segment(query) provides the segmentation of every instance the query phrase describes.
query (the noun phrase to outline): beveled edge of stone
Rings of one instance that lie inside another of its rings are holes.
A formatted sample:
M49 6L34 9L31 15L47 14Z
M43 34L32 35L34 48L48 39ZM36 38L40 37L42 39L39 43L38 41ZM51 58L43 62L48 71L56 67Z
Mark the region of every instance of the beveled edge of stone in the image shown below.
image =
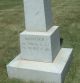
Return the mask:
M24 34L31 35L41 35L46 36L51 35L60 27L58 26L54 26L52 27L46 32L33 32L24 30L24 31L19 34L21 35L26 35Z
M53 73L60 74L62 73L67 64L70 64L68 62L70 59L72 55L72 50L74 49L70 48L62 48L53 62L54 63L48 63L40 62L25 60L21 60L20 58L20 54L12 61L7 65L7 69L10 67L14 68L18 68L19 70L19 68L24 69L34 70L38 71L49 72Z

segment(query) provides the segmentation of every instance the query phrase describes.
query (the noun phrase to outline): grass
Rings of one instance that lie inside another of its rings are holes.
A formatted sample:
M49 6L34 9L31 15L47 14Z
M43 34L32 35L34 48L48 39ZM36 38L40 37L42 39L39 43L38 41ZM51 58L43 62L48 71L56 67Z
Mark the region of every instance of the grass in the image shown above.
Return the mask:
M6 64L7 64L20 52L19 47L19 33L23 31L24 29L24 19L23 8L23 4L22 0L0 0L0 83L26 83L19 80L15 80L17 79L10 80L7 76L6 68ZM60 27L61 39L62 37L63 41L62 47L66 47L70 48L69 47L74 49L73 54L73 60L71 66L70 65L70 70L67 75L65 81L65 83L79 83L80 81L80 0L52 0L52 10L54 17L53 16L54 22L55 25L59 25ZM34 82L30 82L28 83L32 83Z

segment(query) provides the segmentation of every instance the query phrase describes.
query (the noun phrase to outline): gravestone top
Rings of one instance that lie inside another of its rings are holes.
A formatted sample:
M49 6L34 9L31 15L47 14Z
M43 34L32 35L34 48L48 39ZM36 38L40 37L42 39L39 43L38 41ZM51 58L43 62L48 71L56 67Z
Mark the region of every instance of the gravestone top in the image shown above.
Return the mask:
M53 24L52 21L53 23L52 19L51 6L50 1L52 0L24 0L24 6L25 20L25 26L27 31L40 32L45 32L51 28Z

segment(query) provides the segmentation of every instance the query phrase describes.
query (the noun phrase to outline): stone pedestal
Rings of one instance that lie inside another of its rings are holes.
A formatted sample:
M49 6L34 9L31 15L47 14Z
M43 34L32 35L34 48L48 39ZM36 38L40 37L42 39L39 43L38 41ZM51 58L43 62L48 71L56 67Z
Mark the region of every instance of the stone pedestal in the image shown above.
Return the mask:
M7 65L7 70L9 78L14 78L21 79L27 81L31 81L29 80L36 81L38 83L42 81L45 83L63 83L64 81L64 80L66 73L68 70L68 69L71 62L72 56L71 52L72 54L72 49L66 48L62 48L59 52L57 56L53 62L52 63L48 63L33 61L20 59L22 58L20 56L22 55L19 55L11 62Z
M25 31L20 34L20 39L21 53L21 58L24 59L38 61L49 62L53 62L53 61L58 53L61 47L60 46L60 39L58 26L54 26L46 32L31 32Z
M12 61L7 65L7 70L9 78L14 78L21 79L27 81L31 81L29 80L36 81L38 83L42 81L45 83L63 83L64 81L65 76L67 72L71 61L72 55L72 49L70 48L61 48L60 44L60 40L59 27L57 26L52 26L52 19L50 5L50 0L24 0L24 4L25 20L25 24L26 30L21 33L20 34L20 47L21 53Z

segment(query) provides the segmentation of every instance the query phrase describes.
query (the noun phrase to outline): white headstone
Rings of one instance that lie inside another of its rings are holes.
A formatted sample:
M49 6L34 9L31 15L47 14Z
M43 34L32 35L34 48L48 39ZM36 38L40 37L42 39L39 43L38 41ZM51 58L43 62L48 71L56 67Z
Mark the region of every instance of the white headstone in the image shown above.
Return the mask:
M40 81L44 81L44 83L63 83L64 79L65 76L69 67L71 61L72 55L71 57L72 51L72 49L66 48L61 48L60 45L60 38L58 26L52 26L52 19L50 3L51 0L24 0L24 4L25 20L25 24L26 30L21 33L20 36L20 47L21 53L12 61L7 65L7 69L8 75L10 78L14 78L21 79L27 81L31 80L36 81L39 83Z
M24 12L25 16L25 26L27 31L34 31L41 32L39 31L43 32L46 31L52 27L52 21L53 23L52 18L50 3L51 0L24 0L24 10L25 14Z

